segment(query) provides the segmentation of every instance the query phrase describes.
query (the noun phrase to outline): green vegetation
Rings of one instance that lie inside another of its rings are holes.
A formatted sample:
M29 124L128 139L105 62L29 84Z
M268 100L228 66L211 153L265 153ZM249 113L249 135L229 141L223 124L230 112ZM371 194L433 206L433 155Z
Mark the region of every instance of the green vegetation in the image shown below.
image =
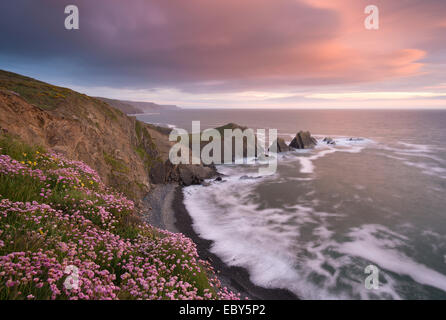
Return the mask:
M10 72L0 70L0 89L4 89L16 93L29 103L34 105L42 109L51 111L56 109L62 105L71 105L73 112L79 112L83 113L83 116L86 116L85 111L78 108L78 106L88 104L93 104L105 115L112 120L117 121L119 116L125 116L121 111L110 106L106 103L102 101L74 91L67 88L51 85L34 79Z
M237 298L232 292L220 288L220 284L209 264L199 259L193 242L180 234L175 234L155 228L142 222L132 202L104 185L95 171L82 162L69 160L59 155L45 152L42 148L28 146L12 136L0 136L0 299L200 299ZM77 288L66 286L67 281L71 276L65 272L69 266L77 268Z
M54 110L62 103L71 98L71 99L75 96L81 96L81 95L69 89L55 86L23 76L9 72L0 70L0 87L14 92L18 94L28 102L46 110Z
M122 160L116 159L111 155L105 152L103 154L105 162L112 167L112 169L118 172L123 173L127 173L129 172L129 168L126 165Z

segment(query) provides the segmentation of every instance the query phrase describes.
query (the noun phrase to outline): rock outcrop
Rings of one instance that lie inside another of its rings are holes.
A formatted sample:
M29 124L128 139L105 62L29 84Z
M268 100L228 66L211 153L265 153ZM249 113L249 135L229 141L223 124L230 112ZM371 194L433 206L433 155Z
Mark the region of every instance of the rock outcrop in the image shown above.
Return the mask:
M290 151L292 149L285 143L284 139L280 138L277 138L271 145L269 148L270 151L272 147L272 146L276 145L277 147L276 151L279 153Z
M336 143L333 138L329 137L325 137L323 140L323 142L329 145L336 145Z
M264 153L264 150L262 146L259 146L259 150L257 150L257 146L258 140L255 134L255 130L253 129L254 137L253 141L243 137L242 154L240 155L236 155L235 150L235 137L232 137L232 143L231 141L232 146L231 157L233 163L236 159L245 158L248 156L248 146L252 147L254 151L254 156L256 157ZM239 130L243 133L248 128L234 123L228 123L228 124L215 128L220 134L221 138L221 149L220 153L221 157L221 163L225 163L225 149L224 132L227 128L227 130ZM201 150L211 142L205 141L201 141L200 146ZM190 139L190 146L191 148L192 139Z
M305 149L312 148L317 145L317 140L311 136L311 135L309 131L303 132L305 131L299 131L291 142L289 146L289 147L297 149Z
M198 184L201 184L205 179L209 179L214 177L218 174L214 166L194 165L190 165L184 164L174 165L167 159L164 163L160 162L157 162L152 169L150 175L152 183L156 184L160 184L176 182L181 185L186 186Z

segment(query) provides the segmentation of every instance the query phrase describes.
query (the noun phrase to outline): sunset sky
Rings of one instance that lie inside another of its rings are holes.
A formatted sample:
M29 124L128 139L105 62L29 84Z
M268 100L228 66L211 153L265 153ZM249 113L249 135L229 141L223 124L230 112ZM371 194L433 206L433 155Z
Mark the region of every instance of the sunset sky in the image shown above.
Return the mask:
M176 104L183 107L321 108L446 108L446 1L440 0L174 0L1 0L0 5L0 69L16 72L93 95L126 100L152 101L163 104ZM78 5L80 13L80 29L68 31L64 27L64 7L70 4ZM372 4L380 9L380 30L365 30L365 7Z

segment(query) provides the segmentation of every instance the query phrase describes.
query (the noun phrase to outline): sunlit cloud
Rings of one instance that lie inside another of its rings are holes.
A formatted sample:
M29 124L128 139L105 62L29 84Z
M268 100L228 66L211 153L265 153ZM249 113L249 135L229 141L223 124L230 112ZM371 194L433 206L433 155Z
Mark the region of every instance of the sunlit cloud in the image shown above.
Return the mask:
M127 100L151 101L190 107L315 107L338 106L359 107L368 106L367 101L380 101L380 105L412 106L424 100L425 105L445 106L444 99L446 76L445 1L431 0L412 0L398 1L376 0L372 3L380 8L380 29L372 32L364 28L366 2L347 0L233 0L219 1L199 0L177 1L133 0L131 6L120 0L71 0L81 8L81 28L75 33L68 33L62 28L64 3L57 0L44 0L45 6L35 0L21 0L19 5L12 1L0 1L0 34L3 46L0 55L0 68L21 73L60 85L64 85L91 95Z

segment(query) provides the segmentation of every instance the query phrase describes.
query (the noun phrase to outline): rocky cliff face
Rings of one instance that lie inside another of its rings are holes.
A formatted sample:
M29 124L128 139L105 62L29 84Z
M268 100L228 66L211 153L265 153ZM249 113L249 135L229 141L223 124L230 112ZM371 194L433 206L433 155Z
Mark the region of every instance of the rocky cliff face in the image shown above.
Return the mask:
M124 193L135 200L141 199L150 189L150 171L153 165L161 160L160 154L150 134L146 125L99 100L86 96L65 88L57 87L9 72L0 71L0 126L3 132L7 132L18 136L27 143L37 144L65 155L69 158L83 161L95 169L107 184Z
M173 143L168 138L170 130L143 123L102 101L76 92L69 89L55 86L16 74L0 70L0 133L8 133L18 136L27 144L37 144L73 159L83 161L98 172L105 184L114 188L133 200L141 200L150 190L152 184L170 183L172 182L184 185L197 184L217 174L215 168L198 165L172 165L168 159L169 150Z

